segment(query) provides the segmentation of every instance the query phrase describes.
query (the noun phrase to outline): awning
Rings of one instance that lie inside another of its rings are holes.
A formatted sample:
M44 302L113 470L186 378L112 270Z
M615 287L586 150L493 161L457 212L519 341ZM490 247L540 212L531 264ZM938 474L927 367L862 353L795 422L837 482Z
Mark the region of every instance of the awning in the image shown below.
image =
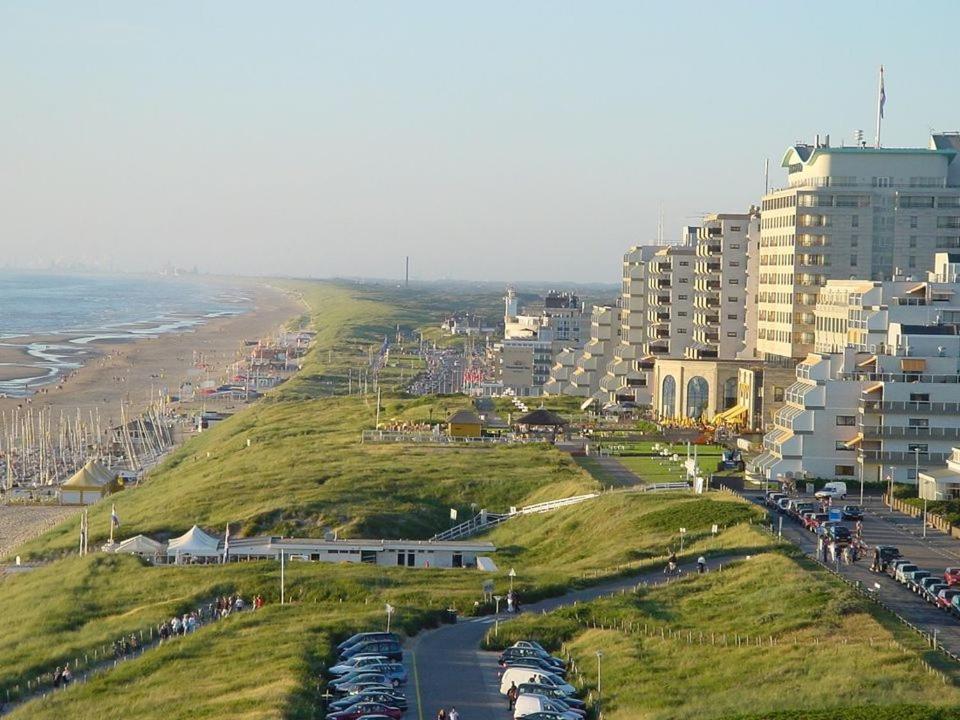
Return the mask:
M720 413L713 418L713 423L733 423L741 419L748 411L747 407L738 404Z
M927 286L927 283L921 283L917 285L910 288L906 290L906 293L911 294L917 293L925 290Z
M877 359L877 355L871 355L871 356L857 363L857 367L864 367L876 363Z
M926 368L926 363L924 358L911 358L909 359L905 358L901 360L901 370L904 372L924 372Z
M844 448L852 449L858 447L861 443L863 439L863 435L859 435L854 438L844 443Z
M863 389L863 393L870 393L878 391L883 388L883 383L878 382L868 386Z

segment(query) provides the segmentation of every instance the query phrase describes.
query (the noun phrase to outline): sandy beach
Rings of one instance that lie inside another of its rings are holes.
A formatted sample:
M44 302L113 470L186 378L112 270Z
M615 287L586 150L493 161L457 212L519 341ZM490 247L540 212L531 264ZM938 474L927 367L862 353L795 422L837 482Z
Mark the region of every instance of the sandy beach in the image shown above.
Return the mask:
M292 318L302 314L304 309L297 297L265 284L252 281L231 280L233 286L242 285L251 301L251 310L242 314L211 318L199 326L183 331L166 333L154 338L114 340L97 340L71 349L74 359L82 365L55 383L38 386L38 392L27 398L0 398L0 412L8 412L20 407L48 407L71 416L79 409L85 418L90 411L99 412L101 419L118 421L121 400L128 414L145 408L163 387L174 394L184 381L223 380L227 367L237 359L244 342L270 336ZM0 366L0 380L34 376L39 370L26 364L34 359L21 347L2 346L0 350L0 362L16 364ZM6 342L22 346L29 343L62 346L71 340L67 335L20 338ZM196 366L201 362L205 369Z

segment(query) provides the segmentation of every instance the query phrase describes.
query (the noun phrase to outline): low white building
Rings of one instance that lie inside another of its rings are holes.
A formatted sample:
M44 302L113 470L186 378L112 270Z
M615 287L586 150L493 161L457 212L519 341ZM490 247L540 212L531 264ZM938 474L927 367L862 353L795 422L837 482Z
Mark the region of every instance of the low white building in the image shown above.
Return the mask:
M919 496L928 500L954 500L960 498L960 448L953 448L945 467L935 468L919 471Z

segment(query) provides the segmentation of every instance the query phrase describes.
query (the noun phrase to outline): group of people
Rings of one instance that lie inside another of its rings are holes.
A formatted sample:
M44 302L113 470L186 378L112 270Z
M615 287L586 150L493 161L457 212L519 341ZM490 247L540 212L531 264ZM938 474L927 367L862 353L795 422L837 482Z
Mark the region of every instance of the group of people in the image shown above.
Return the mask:
M507 613L520 613L520 603L518 594L514 590L510 590L506 596L507 604Z
M451 707L449 712L442 708L438 711L437 716L437 720L461 720L461 716L455 707Z
M54 672L53 681L54 688L65 687L74 679L69 663L61 667L59 665Z
M117 659L134 653L140 648L140 642L138 637L133 632L128 636L122 637L114 642L114 655Z

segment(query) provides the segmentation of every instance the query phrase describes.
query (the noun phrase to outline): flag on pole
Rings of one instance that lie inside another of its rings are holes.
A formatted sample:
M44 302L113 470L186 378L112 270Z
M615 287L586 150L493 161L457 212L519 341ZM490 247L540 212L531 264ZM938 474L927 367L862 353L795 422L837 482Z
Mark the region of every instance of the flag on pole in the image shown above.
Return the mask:
M884 74L883 65L880 68L880 78L879 101L879 117L882 118L884 117L884 109L886 97L885 93L884 80Z
M121 524L118 514L117 514L115 505L113 503L111 513L111 524L113 528L119 528Z

